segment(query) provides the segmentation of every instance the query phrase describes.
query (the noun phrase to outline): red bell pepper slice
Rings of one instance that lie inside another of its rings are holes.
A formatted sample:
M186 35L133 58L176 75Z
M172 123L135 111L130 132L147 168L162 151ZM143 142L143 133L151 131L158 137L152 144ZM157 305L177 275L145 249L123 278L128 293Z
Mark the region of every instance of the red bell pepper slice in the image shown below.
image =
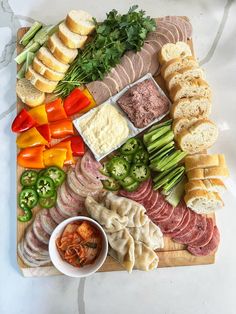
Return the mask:
M27 111L27 110L23 108L16 117L13 122L11 128L13 132L19 133L25 131L29 129L37 124L36 120L32 117L31 116Z
M63 106L62 100L61 98L57 98L57 99L51 102L46 104L45 106L47 114L48 120L50 122L58 121L59 120L66 119L67 117L67 115Z
M73 155L73 156L77 157L78 156L83 156L85 152L85 145L83 140L81 136L70 136L63 140L62 142L65 142L70 141L71 143L71 147Z
M63 120L57 121L50 123L49 127L51 132L51 137L56 139L63 138L70 135L73 135L74 133L73 125L71 120L69 119L65 119Z
M80 112L82 110L89 106L91 102L89 98L78 88L76 88L65 98L64 103L64 107L66 112L68 116L73 115Z
M39 146L33 147L29 147L21 150L18 155L17 157L17 161L20 166L26 168L33 168L40 169L45 167L43 159L43 152L45 148L44 144Z
M36 127L36 128L38 131L48 142L49 144L51 141L51 133L50 128L48 124L45 124L41 125Z

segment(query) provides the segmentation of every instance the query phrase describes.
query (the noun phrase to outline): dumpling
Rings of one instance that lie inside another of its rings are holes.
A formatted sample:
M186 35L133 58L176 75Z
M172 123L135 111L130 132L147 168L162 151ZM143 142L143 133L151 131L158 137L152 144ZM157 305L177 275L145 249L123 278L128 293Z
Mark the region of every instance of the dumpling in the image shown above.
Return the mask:
M119 216L116 212L113 212L109 210L102 205L96 202L92 196L87 196L86 200L85 201L85 205L86 209L91 217L99 222L103 227L106 233L107 232L115 232L125 228L128 222L128 217L123 217Z
M158 249L159 248L163 248L164 246L163 234L158 226L154 224L150 219L146 224L140 227L129 228L128 230L136 242L137 241L142 242L149 247L154 250Z
M130 273L132 270L134 266L135 261L134 252L134 241L132 237L129 233L127 229L126 228L115 233L107 234L109 245L110 245L109 254L115 259Z
M134 247L135 245L135 262L134 267L137 269L147 271L155 269L158 265L159 259L155 252L150 248L143 243L141 242L135 242Z
M104 205L112 211L114 211L119 215L123 217L128 217L128 220L127 227L139 227L145 224L149 219L147 215L145 213L146 211L144 207L140 204L127 198L118 196L110 192L105 193L107 194L103 194L103 200Z

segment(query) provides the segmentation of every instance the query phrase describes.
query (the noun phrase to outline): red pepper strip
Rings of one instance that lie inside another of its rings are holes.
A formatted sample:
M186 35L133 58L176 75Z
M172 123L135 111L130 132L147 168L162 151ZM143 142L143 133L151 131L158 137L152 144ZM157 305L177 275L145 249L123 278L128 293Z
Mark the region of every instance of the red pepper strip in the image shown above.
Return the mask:
M45 124L41 125L36 127L36 128L38 131L47 141L49 144L51 141L51 133L50 128L48 124Z
M72 121L69 119L63 119L65 120L56 121L51 123L49 126L51 133L51 137L54 138L58 139L59 138L63 138L70 135L73 135L74 133Z
M44 144L39 146L33 147L29 147L21 150L17 157L17 161L19 166L26 168L35 168L40 169L45 167L43 159L43 152L45 148Z
M79 156L83 156L85 152L85 146L82 138L80 137L82 136L70 136L63 140L62 142L65 142L70 141L71 145L72 152L74 157Z
M85 108L90 105L91 101L90 100L79 88L76 88L65 98L64 103L64 107L66 112L68 116L78 113Z
M29 129L37 124L36 120L28 113L26 109L22 109L16 117L13 122L11 128L13 132L21 132L25 131Z
M65 142L63 141L61 142L60 142L52 146L52 148L63 148L67 150L66 159L64 162L65 165L70 165L75 163L75 161L72 154L71 143L70 141Z
M57 99L51 102L46 104L45 106L47 114L48 120L50 122L58 121L59 120L66 119L67 117L67 115L63 106L62 100L61 98L57 98Z

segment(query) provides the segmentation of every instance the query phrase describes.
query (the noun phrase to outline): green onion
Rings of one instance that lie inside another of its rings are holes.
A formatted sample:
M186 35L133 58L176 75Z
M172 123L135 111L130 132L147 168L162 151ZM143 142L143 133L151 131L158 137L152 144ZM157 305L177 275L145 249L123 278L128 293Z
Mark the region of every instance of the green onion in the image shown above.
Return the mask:
M24 35L21 39L19 43L23 45L23 46L27 46L31 40L40 29L41 27L42 29L42 24L36 21Z

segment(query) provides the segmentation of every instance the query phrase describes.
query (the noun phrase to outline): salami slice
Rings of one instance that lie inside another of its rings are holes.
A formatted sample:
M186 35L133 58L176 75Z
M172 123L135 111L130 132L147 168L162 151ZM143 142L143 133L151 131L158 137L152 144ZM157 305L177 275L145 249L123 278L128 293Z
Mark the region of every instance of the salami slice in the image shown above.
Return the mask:
M147 205L146 209L150 211L152 211L153 207L154 209L157 203L159 198L159 194L158 191L153 191L152 196L148 204Z
M55 229L57 225L53 219L52 218L50 214L48 209L42 209L39 214L40 218L40 220L43 230L50 235L51 235L54 230Z
M167 202L165 203L165 207L162 212L161 212L156 216L156 220L158 223L168 220L172 214L174 210L174 207Z
M169 218L161 222L159 222L159 226L163 233L167 233L171 232L178 226L179 226L182 220L185 213L185 207L181 204L180 204L176 207L175 207L172 213Z
M178 234L178 236L184 236L190 232L194 227L196 223L197 217L197 213L196 215L193 211L189 210L190 214L190 217L189 222L186 227L181 230ZM175 236L173 238L175 241Z
M151 179L149 179L140 184L140 185L136 191L132 192L128 192L124 190L120 190L119 193L120 196L126 197L135 201L142 200L149 192L151 188Z
M196 240L191 243L191 247L201 247L207 245L210 241L213 235L214 228L214 224L212 218L207 218L207 222L206 229L200 238Z
M218 229L217 226L214 226L213 235L209 243L204 246L200 247L194 247L190 245L187 248L190 253L196 256L206 256L214 253L218 246L220 241L220 234Z
M35 218L34 222L33 223L33 229L34 233L38 240L46 244L50 243L49 242L49 240L50 236L46 233L42 227L40 219L39 213L38 213Z
M185 229L189 223L190 219L191 213L189 209L185 208L184 213L182 220L179 225L177 225L173 231L169 232L168 231L168 235L171 237L174 237L181 233L181 231Z

